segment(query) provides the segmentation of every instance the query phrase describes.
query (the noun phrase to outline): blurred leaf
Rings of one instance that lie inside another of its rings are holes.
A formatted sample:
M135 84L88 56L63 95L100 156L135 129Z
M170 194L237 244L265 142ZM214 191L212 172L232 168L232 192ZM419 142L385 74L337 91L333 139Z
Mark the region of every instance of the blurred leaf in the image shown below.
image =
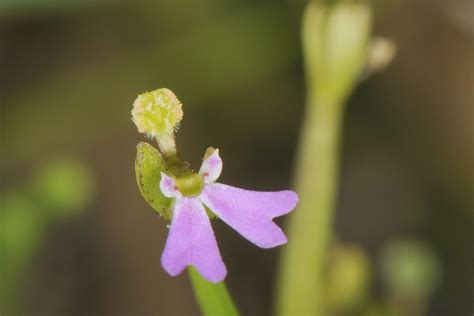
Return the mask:
M37 222L41 222L39 210L32 201L19 192L11 192L2 195L2 209L0 213L0 221L1 225L0 234L1 246L5 247L5 251L0 252L0 259L2 269L8 266L13 267L17 265L16 263L21 262L25 254L29 253L30 249L36 245L41 231L40 226ZM14 260L15 264L8 265L5 260Z
M31 257L40 245L47 231L48 225L57 218L74 215L85 208L86 204L91 200L94 190L93 176L83 163L71 158L63 158L50 161L39 170L32 181L31 188L32 192L25 190L2 193L1 199L0 222L0 307L9 314L17 314L17 309L22 307L16 305L18 287L24 282L23 277L26 266Z
M382 250L381 259L382 276L389 290L399 296L404 297L424 298L432 293L439 283L441 275L441 269L439 261L437 257L431 250L431 249L421 242L416 240L402 239L389 244Z
M10 312L15 306L16 292L21 280L22 272L31 254L41 241L41 236L44 229L40 211L22 192L10 192L6 193L2 193L1 199L0 220L0 301L1 312L6 311Z
M33 191L35 196L42 205L44 205L46 211L51 214L64 215L73 215L83 210L92 198L95 188L92 174L84 164L72 158L64 158L50 161L39 170L34 179L33 184Z

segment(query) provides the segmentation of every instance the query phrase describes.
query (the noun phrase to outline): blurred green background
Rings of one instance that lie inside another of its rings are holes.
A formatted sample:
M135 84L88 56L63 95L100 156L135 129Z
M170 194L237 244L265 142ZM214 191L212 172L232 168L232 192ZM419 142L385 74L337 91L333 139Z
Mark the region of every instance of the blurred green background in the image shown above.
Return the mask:
M1 118L0 195L0 310L20 315L193 315L199 313L185 274L177 278L168 277L158 263L166 236L166 226L141 197L134 178L135 145L142 139L130 119L131 105L137 94L164 86L173 90L184 105L185 116L177 137L181 155L197 168L206 147L219 147L225 164L221 182L258 190L276 190L291 186L293 161L305 104L305 88L300 39L300 22L304 1L266 1L256 4L251 1L56 1L3 0L0 4L0 111ZM362 82L349 101L344 123L341 171L335 230L340 243L359 245L349 252L349 262L361 263L362 270L336 270L361 278L368 293L356 298L363 307L340 313L351 315L381 315L384 302L394 299L396 304L409 304L411 292L426 284L428 289L427 315L468 315L473 313L472 295L474 291L472 254L474 194L474 8L468 1L387 1L376 1L374 34L390 38L397 46L397 56L387 70ZM271 315L272 290L278 249L260 251L220 222L213 223L229 275L226 281L243 315ZM342 290L337 277L327 296ZM334 263L348 254L335 251ZM407 293L408 298L392 295L395 290Z

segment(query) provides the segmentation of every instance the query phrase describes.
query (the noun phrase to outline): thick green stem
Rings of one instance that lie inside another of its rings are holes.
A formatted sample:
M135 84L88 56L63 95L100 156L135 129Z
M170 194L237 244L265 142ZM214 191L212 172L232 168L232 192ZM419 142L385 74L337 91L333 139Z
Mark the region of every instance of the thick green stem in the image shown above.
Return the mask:
M340 128L342 116L341 106L336 104L328 104L318 101L310 88L309 100L299 148L296 175L296 189L300 199L299 206L292 215L289 225L288 238L292 244L284 249L279 273L280 281L277 299L277 313L281 316L302 315L306 316L315 315L323 315L322 286L323 267L325 260L325 256L332 231L332 222L337 181L338 153Z
M230 295L228 292L224 282L216 283L218 284L211 283L204 279L193 267L189 267L188 270L193 288L196 299L203 315L206 316L238 316L239 314L237 309L234 304Z

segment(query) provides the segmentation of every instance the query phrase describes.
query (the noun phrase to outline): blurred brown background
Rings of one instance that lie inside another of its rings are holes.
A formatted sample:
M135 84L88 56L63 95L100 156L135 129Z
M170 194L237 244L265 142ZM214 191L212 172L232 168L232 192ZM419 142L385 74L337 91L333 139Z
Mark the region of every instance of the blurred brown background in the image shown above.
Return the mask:
M171 279L161 268L159 260L166 236L166 226L143 200L134 181L135 144L142 139L129 117L132 103L138 93L162 87L171 88L184 104L185 116L177 137L181 155L197 168L206 146L219 146L225 165L221 181L237 186L262 190L275 190L291 186L292 167L304 106L305 93L299 30L303 1L266 1L257 5L250 1L56 1L4 1L0 4L1 192L6 195L13 187L22 190L42 165L57 156L70 155L90 169L96 192L78 216L59 219L47 227L44 239L26 265L18 291L21 315L194 315L198 313L186 275ZM344 127L339 196L335 228L340 240L364 245L375 262L385 243L405 235L427 242L442 262L442 280L429 303L429 315L472 315L473 280L474 96L474 9L470 1L376 1L374 34L390 38L397 44L398 55L386 71L361 83L348 104ZM263 251L251 245L222 223L213 221L218 241L229 271L228 284L243 315L270 315L272 292L278 249ZM376 268L373 287L375 297L384 296Z

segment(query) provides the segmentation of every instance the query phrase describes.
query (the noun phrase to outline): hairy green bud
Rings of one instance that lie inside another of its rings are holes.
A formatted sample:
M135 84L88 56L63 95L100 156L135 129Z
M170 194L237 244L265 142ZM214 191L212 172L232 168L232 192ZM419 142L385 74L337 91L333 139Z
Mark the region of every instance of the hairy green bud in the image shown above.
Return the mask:
M132 112L132 119L137 127L139 132L145 134L150 137L154 137L172 134L182 119L183 115L182 104L171 90L165 88L161 88L153 91L140 94L134 102Z

